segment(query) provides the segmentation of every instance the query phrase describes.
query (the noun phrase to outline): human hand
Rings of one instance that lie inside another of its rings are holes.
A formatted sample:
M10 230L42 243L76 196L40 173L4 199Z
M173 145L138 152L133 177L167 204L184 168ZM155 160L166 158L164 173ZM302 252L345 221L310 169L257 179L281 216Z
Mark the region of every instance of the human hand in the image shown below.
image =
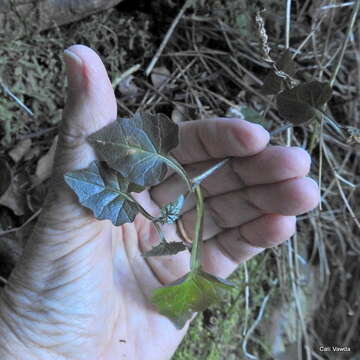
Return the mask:
M74 45L66 55L69 84L68 99L60 132L50 191L34 231L28 241L22 257L13 272L6 287L0 294L0 329L4 335L0 341L0 353L3 359L71 359L169 359L183 338L187 327L178 331L169 320L156 312L146 299L152 290L177 279L189 271L189 254L185 251L175 256L143 258L141 253L150 249L158 240L158 235L149 221L139 215L133 223L115 227L108 221L97 221L88 210L79 205L76 197L63 181L63 174L69 171L85 168L96 156L86 140L87 136L116 119L116 100L104 66L98 56L86 46ZM221 158L232 157L231 161L203 182L206 208L203 255L202 260L204 270L222 277L228 276L240 264L266 248L277 245L290 237L295 232L295 216L315 207L319 198L317 184L305 176L309 170L310 158L305 151L295 148L268 146L269 135L262 127L237 119L213 119L205 121L187 122L181 125L179 147L172 153L185 167L191 175L200 173ZM159 185L140 194L138 199L149 212L157 213L159 206L172 200L185 189L176 175L171 175ZM192 236L194 204L190 201L184 211L182 222L187 233ZM165 225L165 236L173 241L180 241L174 225Z

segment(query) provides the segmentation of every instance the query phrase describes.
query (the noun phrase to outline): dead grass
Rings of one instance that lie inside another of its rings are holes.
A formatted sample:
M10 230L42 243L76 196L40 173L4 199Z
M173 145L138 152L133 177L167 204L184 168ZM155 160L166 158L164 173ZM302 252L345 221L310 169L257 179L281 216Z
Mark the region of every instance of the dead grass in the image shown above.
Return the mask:
M32 119L9 98L0 96L2 148L5 153L20 139L31 136L34 146L41 146L39 156L50 146L64 103L64 68L61 58L62 50L74 42L89 45L100 53L114 83L126 71L138 63L141 70L132 69L132 85L137 91L131 96L120 83L116 88L120 115L128 115L138 110L157 111L192 119L225 115L229 108L245 104L266 114L266 126L270 131L283 124L273 100L258 91L270 67L264 60L249 8L234 0L199 0L196 6L182 17L160 56L157 65L166 67L171 75L159 89L143 74L179 9L160 1L155 2L157 19L148 14L134 12L124 15L113 9L71 25L0 45L0 80L35 113ZM341 359L356 359L360 357L359 331L360 306L359 223L359 145L347 143L332 127L311 124L294 130L289 138L283 133L272 140L274 144L290 144L306 148L311 152L313 160L311 176L317 180L321 169L322 208L300 217L297 235L288 243L248 262L246 270L243 265L233 277L239 286L220 307L214 308L198 317L174 359L245 359L244 350L262 360L275 358L271 353L274 342L269 333L287 348L287 359L339 359L337 353L320 353L319 346L351 346L351 353L342 355ZM329 81L334 73L349 24L352 7L322 8L324 1L293 1L290 28L290 46L299 68L296 78L302 81L312 80ZM360 29L357 25L353 30L334 84L334 92L326 113L341 126L360 127L360 105L358 100L360 88ZM283 3L267 0L264 16L273 58L277 58L285 46L285 9ZM38 158L15 165L15 171L31 173ZM268 294L269 300L256 328L249 333ZM10 226L20 226L27 218L11 216ZM44 136L42 130L53 129L51 135ZM4 210L0 214L3 224L6 218Z

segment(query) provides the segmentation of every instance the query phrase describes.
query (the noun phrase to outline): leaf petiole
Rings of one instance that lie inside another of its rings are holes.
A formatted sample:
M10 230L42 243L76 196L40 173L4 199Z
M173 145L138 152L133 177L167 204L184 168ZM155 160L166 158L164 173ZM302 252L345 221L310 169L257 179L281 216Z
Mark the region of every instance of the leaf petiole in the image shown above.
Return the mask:
M140 213L145 217L151 221L158 233L160 238L160 241L163 243L167 243L165 236L162 230L160 225L157 220L158 220L158 218L153 216L145 210L142 206L131 194L127 194L127 196L128 200L133 202L137 207Z
M126 194L126 198L130 201L134 203L137 207L140 213L149 220L154 222L156 219L157 218L153 216L145 210L139 202L130 194Z
M176 159L171 156L162 156L162 158L167 165L175 170L181 177L185 182L190 192L193 192L192 182L185 170L182 166Z
M153 223L153 224L157 231L159 235L161 243L167 243L165 236L162 230L160 225L158 224L160 223L154 222Z
M330 118L328 116L323 109L317 109L317 119L320 123L321 119L324 119L328 125L334 129L342 138L346 140L346 136L344 134L341 129L342 128L341 125L340 125Z

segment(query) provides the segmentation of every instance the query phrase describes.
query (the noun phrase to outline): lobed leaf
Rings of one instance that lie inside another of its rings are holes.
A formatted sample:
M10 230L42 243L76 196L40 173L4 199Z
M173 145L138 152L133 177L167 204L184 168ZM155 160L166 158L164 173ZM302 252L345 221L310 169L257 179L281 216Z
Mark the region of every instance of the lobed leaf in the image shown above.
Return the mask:
M117 226L127 223L132 222L139 211L136 203L131 201L128 195L132 192L141 192L144 188L130 182L108 167L104 162L94 161L85 169L66 173L64 177L66 182L76 194L81 204L86 207L92 210L95 217L100 220L108 219Z
M241 105L240 106L232 107L229 108L226 113L226 117L235 117L254 123L259 124L265 127L266 126L266 122L263 116L255 110L247 106Z
M263 86L262 85L261 92L265 95L273 95L278 93L284 89L284 81L272 71L266 76ZM279 69L287 74L291 77L294 76L297 70L296 67L296 63L293 61L291 53L289 50L285 50L276 64Z
M266 125L266 121L262 115L260 113L253 109L249 107L245 106L241 106L241 108L242 118L247 121L250 122L264 126Z
M164 178L169 162L167 156L170 151L178 145L179 130L177 125L164 115L160 114L154 115L142 113L136 113L133 118L120 118L111 124L101 129L90 136L88 140L94 147L99 156L112 168L118 171L124 177L134 183L144 186L151 186L157 184Z
M277 105L280 115L295 125L298 125L311 120L316 116L318 109L329 101L332 95L332 90L329 83L322 83L318 81L311 81L311 82L299 85L289 90L281 92L277 97Z
M161 243L154 247L150 250L142 254L144 257L159 256L171 255L175 255L178 253L187 249L185 245L181 242L161 242Z
M179 217L185 201L185 197L182 193L177 199L173 201L161 208L161 214L157 221L161 223L162 224L173 224Z
M178 329L182 328L188 320L192 317L194 312L202 311L217 302L220 301L224 292L229 290L234 286L231 282L214 276L200 270L190 272L170 285L160 288L155 290L150 300L152 304L156 307L159 312L170 319Z

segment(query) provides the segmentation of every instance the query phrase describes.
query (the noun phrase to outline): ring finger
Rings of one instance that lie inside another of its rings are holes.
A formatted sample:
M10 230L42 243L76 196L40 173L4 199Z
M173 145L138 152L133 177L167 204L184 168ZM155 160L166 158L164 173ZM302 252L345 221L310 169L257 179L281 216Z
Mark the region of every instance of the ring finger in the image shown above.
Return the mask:
M317 205L318 199L318 188L315 182L309 178L296 178L277 183L271 184L251 186L235 191L205 199L205 213L203 239L206 240L213 237L227 229L238 227L243 225L267 214L277 214L287 216L295 216L311 210ZM182 215L181 220L185 231L191 239L192 238L196 219L195 208Z

